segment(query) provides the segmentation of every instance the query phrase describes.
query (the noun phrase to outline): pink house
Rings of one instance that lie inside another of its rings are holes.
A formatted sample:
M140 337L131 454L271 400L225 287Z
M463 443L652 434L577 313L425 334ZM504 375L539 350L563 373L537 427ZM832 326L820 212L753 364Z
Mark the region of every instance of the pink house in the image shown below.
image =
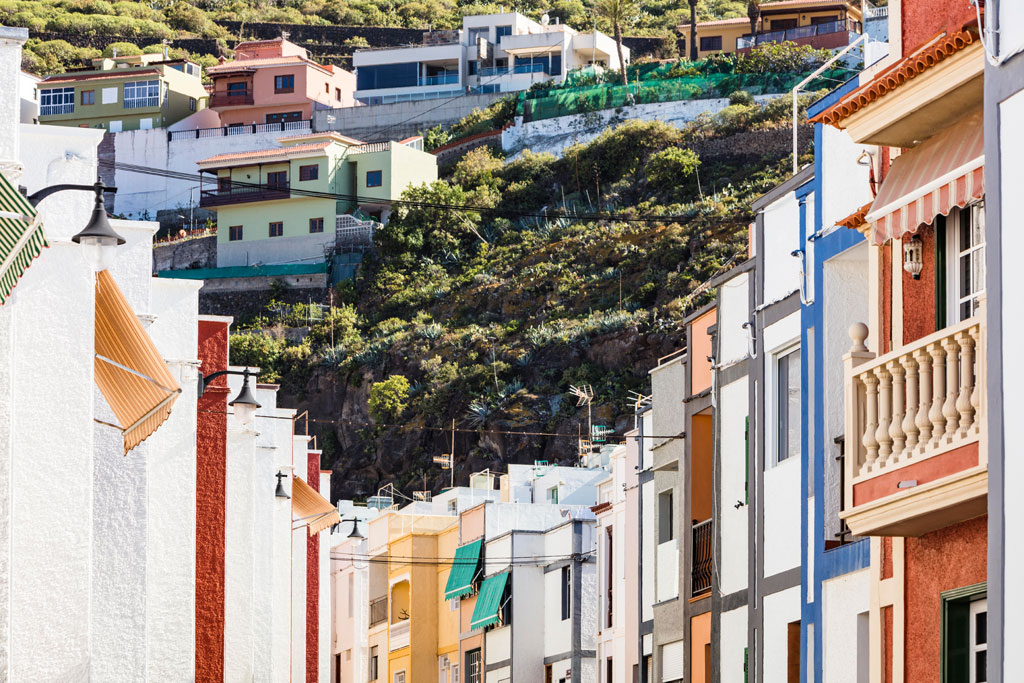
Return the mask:
M355 74L331 65L321 65L309 59L305 49L282 38L241 43L235 47L235 59L207 69L207 75L214 81L208 106L219 114L222 126L260 123L280 123L309 120L316 109L356 106L353 95L356 85Z

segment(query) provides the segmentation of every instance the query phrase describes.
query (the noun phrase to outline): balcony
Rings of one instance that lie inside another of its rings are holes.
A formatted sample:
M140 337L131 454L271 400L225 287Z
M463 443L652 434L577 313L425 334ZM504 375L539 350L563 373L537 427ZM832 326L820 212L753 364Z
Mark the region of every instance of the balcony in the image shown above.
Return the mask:
M369 625L371 628L386 621L387 619L387 597L383 596L370 601L369 610Z
M713 520L709 519L693 525L692 530L692 561L691 584L691 597L697 597L710 592L712 585L713 539Z
M410 646L410 621L407 619L399 622L390 624L389 633L389 651L393 651Z
M481 78L502 76L520 74L535 74L546 73L543 63L532 63L530 64L521 64L508 67L484 67L479 70L479 75Z
M850 328L854 346L845 358L845 423L846 435L844 511L841 515L854 535L917 536L985 513L987 504L987 454L982 437L985 429L985 356L975 351L984 347L981 309L974 317L939 331L878 358L864 346L868 328L860 323Z
M678 597L678 550L677 543L674 539L660 543L657 547L656 601L661 602Z
M65 104L58 104L40 105L40 116L52 116L73 114L76 106L72 103L67 103Z
M789 41L801 45L809 45L815 48L832 48L846 46L849 42L849 34L862 32L860 22L847 19L843 20L798 27L790 29L758 33L752 36L745 36L736 39L736 47L737 51L745 50L768 43Z
M223 107L246 106L251 106L254 102L252 88L247 88L243 90L214 92L210 96L208 105L212 108Z
M441 85L458 84L459 80L459 74L456 72L448 72L443 74L433 76L419 77L417 80L417 86L434 86Z
M290 198L289 183L285 182L271 186L247 187L249 186L222 188L214 190L202 190L200 198L200 207L204 208L218 206L253 202L277 200Z
M123 108L128 109L155 108L160 106L160 96L155 96L153 97L144 97L124 99L123 104Z

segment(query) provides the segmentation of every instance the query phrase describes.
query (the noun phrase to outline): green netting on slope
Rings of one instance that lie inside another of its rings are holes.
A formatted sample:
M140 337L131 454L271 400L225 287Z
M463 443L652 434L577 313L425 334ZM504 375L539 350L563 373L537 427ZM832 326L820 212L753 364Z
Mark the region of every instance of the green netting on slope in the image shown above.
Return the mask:
M517 103L517 115L523 116L526 122L621 107L626 105L724 97L737 90L744 90L754 95L781 93L791 90L807 75L799 73L776 74L709 74L704 76L667 79L642 80L628 85L603 85L573 88L569 87L521 93ZM824 88L832 89L850 77L854 73L844 68L825 72L803 88L808 91Z

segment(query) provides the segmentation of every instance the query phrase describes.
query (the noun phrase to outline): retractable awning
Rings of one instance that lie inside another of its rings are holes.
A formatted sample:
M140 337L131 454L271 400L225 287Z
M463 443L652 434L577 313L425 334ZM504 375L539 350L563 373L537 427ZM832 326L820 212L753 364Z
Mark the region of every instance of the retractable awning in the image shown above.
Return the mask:
M445 600L463 597L472 593L473 589L472 585L478 573L482 543L482 539L464 545L458 548L454 557L445 592Z
M982 112L979 110L905 152L895 160L865 218L871 225L873 243L880 245L890 239L899 239L903 234L916 232L921 226L929 224L939 215L947 215L953 208L965 206L972 201L984 197L984 124Z
M0 304L5 303L20 278L31 263L48 244L36 211L28 201L6 177L0 174Z
M509 572L504 572L485 579L481 586L471 620L470 629L482 628L497 623L502 605L501 602L509 576Z
M338 509L322 496L306 482L297 476L292 478L292 510L295 517L293 530L303 527L307 527L310 536L320 532L342 521Z
M149 335L144 329L109 271L105 270L97 273L95 289L95 372L96 382L120 424L102 423L118 428L122 433L125 454L155 432L171 413L173 404L181 390Z

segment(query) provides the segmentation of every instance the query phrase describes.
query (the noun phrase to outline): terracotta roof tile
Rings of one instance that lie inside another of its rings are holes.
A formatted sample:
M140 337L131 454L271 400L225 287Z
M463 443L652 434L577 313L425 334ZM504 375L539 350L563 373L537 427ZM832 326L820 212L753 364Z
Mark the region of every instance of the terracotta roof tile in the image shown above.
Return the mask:
M66 82L74 82L88 80L133 77L139 75L147 75L160 74L159 70L151 68L134 68L130 69L125 69L109 70L97 73L79 74L56 74L45 78L39 83L48 84Z
M201 165L246 160L257 160L269 158L286 156L293 153L302 152L322 151L331 145L329 141L284 147L221 154L196 162Z
M866 224L866 214L870 209L873 202L869 202L848 216L836 221L836 225L851 229L858 229Z
M776 2L766 2L760 4L760 9L762 13L775 9L783 9L788 7L809 5L816 6L855 6L848 0L780 0ZM697 24L698 27L705 27L738 24L749 24L749 18L744 16L728 19L723 19L699 22ZM679 25L679 28L689 28L689 22ZM807 10L813 10L813 7L806 7Z
M206 72L210 74L246 68L263 66L276 64L308 63L312 65L319 66L321 65L297 55L290 55L286 56L268 57L261 58L237 60L224 63L207 68Z
M835 126L841 121L908 81L975 42L979 39L976 29L970 28L950 34L937 37L913 53L879 73L875 78L847 95L836 104L812 118L810 122L819 122Z

